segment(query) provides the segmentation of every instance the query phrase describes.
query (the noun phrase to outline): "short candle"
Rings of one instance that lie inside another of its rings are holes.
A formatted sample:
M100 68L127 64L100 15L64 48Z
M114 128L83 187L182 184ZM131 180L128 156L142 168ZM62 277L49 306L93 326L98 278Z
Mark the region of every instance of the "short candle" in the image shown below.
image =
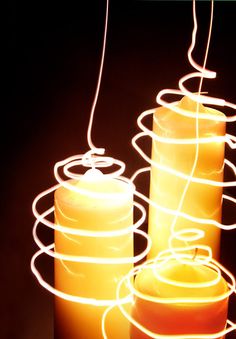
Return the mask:
M225 329L227 319L228 301L228 296L221 300L209 302L209 298L217 297L227 292L228 288L226 282L222 276L215 285L204 287L198 287L200 283L204 283L215 279L218 273L211 268L203 265L192 266L180 263L174 259L158 269L161 276L170 280L174 283L186 283L195 284L195 287L185 287L167 283L161 280L154 274L153 269L147 266L137 274L135 281L135 289L148 297L146 300L136 295L132 309L132 315L133 319L149 330L157 334L166 335L192 335L196 334L196 339L198 334L212 334L217 333ZM131 329L131 339L148 339L149 337L132 324ZM173 303L162 303L161 300L165 301L165 298L173 298ZM174 302L176 298L186 299L186 302ZM155 301L149 301L149 297L160 298ZM202 302L193 302L199 298ZM218 337L218 339L223 339L223 337Z

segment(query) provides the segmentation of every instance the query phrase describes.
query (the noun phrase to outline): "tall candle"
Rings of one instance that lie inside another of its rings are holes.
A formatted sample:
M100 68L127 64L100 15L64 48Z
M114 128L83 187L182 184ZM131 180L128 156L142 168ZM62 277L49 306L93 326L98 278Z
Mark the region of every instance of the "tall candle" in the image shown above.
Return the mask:
M218 301L209 302L209 298L217 297L225 293L228 288L225 280L221 277L218 282L214 285L206 287L198 287L198 284L205 283L215 279L217 274L213 269L203 265L197 266L193 266L182 264L172 260L159 269L159 274L175 283L190 283L195 284L195 287L185 287L171 284L158 278L148 266L138 273L135 280L135 288L140 292L144 294L146 298L135 297L134 304L132 310L132 318L148 330L160 335L192 335L196 334L196 339L202 334L208 335L220 332L225 329L227 319L228 297ZM133 325L131 327L131 339L147 339L150 337ZM167 303L163 303L159 300L165 301L165 298L181 298L187 302ZM201 297L202 302L193 302ZM218 339L223 339L223 337L218 337ZM152 300L148 299L152 296ZM154 298L161 298L156 300Z
M181 210L183 212L195 217L215 220L221 222L222 191L222 187L213 186L206 184L191 182L186 193ZM185 187L187 180L179 177L172 173L168 173L162 169L152 166L151 172L150 195L150 199L159 205L174 210L178 209L179 203ZM190 175L194 162L196 151L196 146L194 143L190 144L178 144L161 142L157 140L153 140L152 149L152 160L158 164L170 168L186 175ZM153 123L153 130L156 135L167 138L184 139L192 139L196 138L196 118L184 116L164 107L160 107L155 111ZM223 181L224 158L224 141L212 141L205 143L199 143L198 158L195 170L193 176L202 179L206 179L216 181ZM153 245L149 254L149 258L155 257L159 252L168 248L168 242L171 232L170 228L174 218L174 216L150 206L148 232L152 239ZM196 228L204 230L205 234L205 238L196 242L210 246L213 252L213 257L219 258L220 229L210 224L200 224L183 218L179 216L175 225L175 230L179 230L185 228ZM218 136L223 136L225 133L225 122L203 119L199 119L198 134L199 138L204 138ZM197 104L185 96L176 106L182 109L196 113ZM207 113L211 115L213 119L218 116L225 116L221 112L204 106L199 104L199 117L203 113ZM175 241L174 246L182 246L185 244Z
M92 196L70 190L61 186L55 193L55 223L75 229L95 231L105 231L120 230L132 225L133 221L133 192L131 186L117 179L108 179L96 170L91 170L79 181L73 180L69 183L81 189L85 189L90 193L101 193L101 196ZM80 296L84 298L93 298L99 300L107 300L116 299L116 288L119 281L132 267L131 263L115 264L86 263L55 260L55 287L59 290L71 295ZM101 322L106 306L97 306L75 303L55 298L56 338L65 339L91 338L98 339L102 338ZM80 256L112 258L133 257L133 237L130 233L117 236L101 237L91 237L67 234L55 231L55 248L58 253ZM108 316L108 333L113 338L127 338L129 334L128 323L117 309Z

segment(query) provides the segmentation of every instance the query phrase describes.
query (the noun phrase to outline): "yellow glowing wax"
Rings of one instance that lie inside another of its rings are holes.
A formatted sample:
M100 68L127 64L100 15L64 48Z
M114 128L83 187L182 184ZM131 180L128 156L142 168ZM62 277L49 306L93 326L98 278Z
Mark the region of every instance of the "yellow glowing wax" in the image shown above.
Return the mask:
M91 196L60 187L55 194L55 223L60 225L82 230L99 231L105 231L120 230L132 225L133 221L133 192L129 185L117 179L106 179L101 173L97 176L97 170L91 170L79 181L71 180L71 184L81 189L103 194L99 197ZM71 295L102 300L116 299L116 288L119 281L132 267L131 263L113 264L83 263L55 260L55 287L59 290ZM56 298L55 303L56 332L57 338L70 339L92 339L102 338L101 324L102 315L107 306L97 306L75 303ZM130 233L117 236L103 237L92 237L67 234L55 231L55 248L57 252L72 255L94 257L112 258L133 257L133 235ZM117 309L109 314L107 321L107 333L113 338L127 338L129 334L128 323Z
M204 184L191 182L186 193L182 206L180 210L194 217L221 221L222 193L222 187L211 186ZM179 203L185 187L187 180L166 172L162 169L152 166L151 172L150 199L159 205L174 210L178 209ZM181 172L186 175L190 175L194 162L196 151L196 144L184 144L164 143L153 139L152 150L152 160L158 164L172 169ZM196 138L196 118L184 116L164 107L160 107L155 111L153 123L153 130L156 135L167 138L184 139L191 139ZM213 141L199 144L198 158L195 170L192 176L204 179L218 181L223 181L224 158L224 141ZM156 256L159 252L168 248L168 240L170 236L170 229L174 216L168 214L150 206L148 232L152 239L153 245L149 254L149 258ZM196 242L210 246L213 252L213 257L218 258L219 254L220 234L220 229L208 224L201 224L178 217L175 227L177 231L184 228L196 228L205 230L205 238ZM225 135L225 122L202 119L199 119L198 137L203 138ZM185 97L178 103L178 107L192 112L196 112L196 103L192 101L189 98ZM225 116L221 112L204 106L199 104L199 116L203 113L211 114L213 119L216 116ZM187 245L180 241L174 241L173 246L182 246Z
M138 291L149 297L154 298L151 300L146 300L140 297L136 297L132 309L132 317L139 323L147 329L155 333L166 335L192 335L196 334L196 339L202 334L207 335L217 333L225 329L227 319L228 301L228 296L222 300L210 302L209 299L220 296L226 292L228 288L225 280L221 277L219 281L214 285L206 287L197 287L199 283L205 283L215 279L217 274L215 271L208 267L202 265L198 266L193 266L181 264L173 260L158 270L161 276L170 280L174 283L190 283L195 285L195 287L186 287L169 284L168 282L162 281L153 272L151 268L146 267L136 276L135 287ZM131 328L131 339L148 339L149 337L133 325ZM189 300L189 302L180 302L169 304L160 302L160 300L165 300L165 298L179 298ZM201 297L202 303L197 303L193 301ZM161 299L154 301L156 297ZM218 337L218 339L222 339L224 337Z

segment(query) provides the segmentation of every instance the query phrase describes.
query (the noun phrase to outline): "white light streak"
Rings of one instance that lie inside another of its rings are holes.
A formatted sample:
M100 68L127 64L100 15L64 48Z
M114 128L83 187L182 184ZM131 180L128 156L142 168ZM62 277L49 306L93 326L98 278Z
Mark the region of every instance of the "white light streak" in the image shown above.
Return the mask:
M228 298L235 292L235 279L232 274L219 263L212 258L212 251L209 246L200 244L191 245L191 242L204 238L205 234L204 230L191 227L179 230L175 229L176 223L179 217L186 219L186 226L188 220L201 225L211 225L226 230L236 229L236 223L226 225L209 218L200 218L183 212L182 207L188 187L192 182L201 185L206 185L218 187L236 187L236 180L224 182L200 178L193 175L196 167L199 153L200 144L226 143L232 150L236 150L236 136L227 134L221 136L215 135L210 135L203 137L199 135L199 120L207 120L230 123L236 121L236 114L229 116L220 115L212 108L208 108L203 112L199 112L199 104L207 104L236 109L236 105L223 99L201 94L203 78L215 79L217 73L206 69L206 64L210 41L213 17L213 0L211 0L211 12L209 32L203 66L198 65L192 57L196 42L197 24L195 0L193 0L193 27L191 44L188 51L188 58L190 63L197 72L193 72L182 77L179 81L179 89L164 89L159 92L156 98L158 104L181 115L195 120L195 138L171 138L158 135L148 128L143 120L153 115L154 124L158 125L158 121L154 115L155 109L151 109L141 113L137 120L138 125L141 130L132 140L132 145L141 156L150 166L139 169L133 175L131 179L133 181L140 175L148 172L154 167L173 176L185 181L185 186L179 201L178 209L174 210L155 203L139 191L137 195L151 206L174 217L171 226L171 235L168 242L170 248L159 253L156 258L134 268L127 277L120 282L117 294L117 300L119 300L119 291L123 283L128 284L130 294L139 298L157 303L175 304L184 303L211 303ZM154 298L135 289L133 282L135 276L147 267L151 268L156 279L170 286L189 288L203 288L216 285L220 280L223 274L228 277L228 291L216 297L178 298ZM154 161L139 146L138 141L147 137L160 144L183 145L195 145L195 156L190 173L184 173ZM160 268L167 264L170 260L175 260L180 263L192 266L207 266L217 273L215 278L210 281L195 283L178 282L168 279L161 274ZM222 332L201 334L196 333L165 335L152 332L134 319L125 309L123 305L119 305L121 312L130 322L134 326L149 337L154 338L178 338L184 339L197 338L202 339L219 338L236 329L236 324L227 319L227 327ZM197 103L196 111L185 110L178 106L178 100L170 103L162 98L167 95L186 96ZM184 84L190 80L200 78L198 93L191 93ZM223 163L232 171L234 178L236 178L236 165L226 158ZM223 194L222 198L236 205L236 198ZM179 247L174 246L174 240L184 241L185 246Z

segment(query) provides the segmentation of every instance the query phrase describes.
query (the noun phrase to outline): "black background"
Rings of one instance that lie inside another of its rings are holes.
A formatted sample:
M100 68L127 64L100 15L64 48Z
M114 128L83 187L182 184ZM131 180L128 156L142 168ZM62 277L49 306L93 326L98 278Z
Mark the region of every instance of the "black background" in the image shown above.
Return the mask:
M3 65L8 75L3 79L7 106L2 113L1 136L2 170L1 255L2 296L3 310L1 331L6 339L49 339L53 337L53 297L38 285L30 270L30 258L37 249L32 238L32 228L34 220L31 209L32 201L36 195L54 184L53 165L58 161L75 154L87 152L86 132L90 110L96 85L101 53L105 8L105 1L49 2L24 0L17 3L9 2L7 14L8 23L6 33L7 38L6 59ZM95 114L93 137L94 145L106 148L106 154L125 161L127 168L126 175L130 177L137 168L147 165L131 146L131 139L138 130L135 120L142 111L156 106L155 99L157 92L164 88L176 88L180 77L192 70L188 63L186 54L190 43L192 26L192 1L121 1L111 0L109 16L106 56L99 98ZM216 0L213 33L207 66L217 72L217 79L204 81L203 89L211 94L236 103L235 84L236 73L234 48L236 33L236 2ZM197 62L202 63L207 34L210 11L210 1L198 1L199 30L197 47L194 56ZM236 231L223 232L222 243L222 263L236 275L235 248ZM46 279L52 279L52 265L47 258L41 262L41 268ZM225 213L225 221L232 222L235 209ZM51 235L47 229L42 236L49 242ZM144 190L148 185L142 180L138 182ZM235 128L230 124L228 131L232 133ZM232 152L228 156L236 159ZM235 194L233 190L227 192ZM231 312L234 317L233 306Z

